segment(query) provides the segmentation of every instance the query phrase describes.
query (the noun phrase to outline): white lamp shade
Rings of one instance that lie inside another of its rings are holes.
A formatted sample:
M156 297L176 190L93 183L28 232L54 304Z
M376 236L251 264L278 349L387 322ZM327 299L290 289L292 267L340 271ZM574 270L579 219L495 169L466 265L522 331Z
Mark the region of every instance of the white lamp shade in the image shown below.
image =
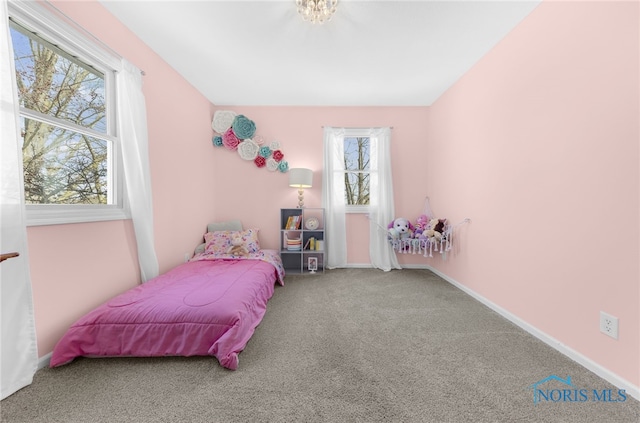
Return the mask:
M289 172L289 186L299 188L311 188L312 186L313 173L312 170L304 168L290 168L288 174Z

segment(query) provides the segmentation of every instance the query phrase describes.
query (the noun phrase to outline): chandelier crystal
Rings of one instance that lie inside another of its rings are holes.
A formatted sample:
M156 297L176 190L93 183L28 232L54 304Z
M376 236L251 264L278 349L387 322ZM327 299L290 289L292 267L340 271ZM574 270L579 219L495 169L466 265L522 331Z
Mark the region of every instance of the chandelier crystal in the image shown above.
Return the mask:
M296 0L297 10L305 21L309 21L314 24L317 23L321 24L326 21L330 20L337 8L338 0Z

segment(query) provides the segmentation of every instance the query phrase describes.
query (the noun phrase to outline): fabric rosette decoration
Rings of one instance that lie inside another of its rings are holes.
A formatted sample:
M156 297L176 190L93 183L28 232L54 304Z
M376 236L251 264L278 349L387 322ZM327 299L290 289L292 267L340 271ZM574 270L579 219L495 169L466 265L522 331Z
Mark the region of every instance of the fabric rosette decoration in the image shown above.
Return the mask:
M275 171L279 169L279 162L277 161L271 157L266 160L266 168L270 171Z
M251 120L247 118L243 115L237 115L234 119L231 127L237 138L243 140L251 138L255 134L256 128L255 123Z
M256 166L260 168L265 167L271 171L279 171L283 173L288 172L288 163L283 160L284 155L280 149L280 143L277 141L272 141L268 146L264 145L264 140L262 136L256 134L256 125L252 120L243 115L230 111L216 111L212 120L212 127L215 133L212 139L212 144L217 147L223 146L230 150L236 150L241 158L248 161L253 161Z
M214 146L218 147L223 146L223 141L221 136L219 135L217 135L212 138L212 142Z
M222 141L224 146L230 150L236 150L240 142L236 135L230 127L222 136Z
M242 159L247 160L254 160L258 155L260 148L254 141L250 139L246 139L239 144L237 149L239 154Z
M234 111L216 111L213 118L212 123L212 128L216 133L220 134L224 134L231 126L237 115Z
M266 146L262 146L264 147L260 147L259 154L261 156L267 159L272 155L272 152L270 148Z

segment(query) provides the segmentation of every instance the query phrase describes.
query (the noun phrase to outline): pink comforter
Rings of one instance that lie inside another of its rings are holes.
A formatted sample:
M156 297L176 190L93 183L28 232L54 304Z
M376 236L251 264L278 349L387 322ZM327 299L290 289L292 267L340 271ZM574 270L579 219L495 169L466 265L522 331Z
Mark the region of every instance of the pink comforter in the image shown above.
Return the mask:
M238 353L243 350L266 311L267 302L273 294L275 281L282 283L282 275L278 267L262 259L229 259L200 256L114 298L92 311L73 324L54 349L50 363L51 367L63 365L80 356L137 356L141 357L214 355L222 366L234 370L238 367ZM277 262L280 257L273 257Z

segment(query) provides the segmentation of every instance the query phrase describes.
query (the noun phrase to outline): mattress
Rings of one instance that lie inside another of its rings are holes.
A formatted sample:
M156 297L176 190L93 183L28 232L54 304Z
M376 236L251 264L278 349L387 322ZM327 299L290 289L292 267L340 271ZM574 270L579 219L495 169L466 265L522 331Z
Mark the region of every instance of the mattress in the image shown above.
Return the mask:
M223 367L234 370L238 368L238 354L243 350L266 312L267 302L273 295L276 282L283 283L284 274L277 254L262 251L249 257L231 258L200 256L114 298L88 313L73 324L55 346L50 363L51 367L61 366L80 356L95 357L104 357L215 356Z

